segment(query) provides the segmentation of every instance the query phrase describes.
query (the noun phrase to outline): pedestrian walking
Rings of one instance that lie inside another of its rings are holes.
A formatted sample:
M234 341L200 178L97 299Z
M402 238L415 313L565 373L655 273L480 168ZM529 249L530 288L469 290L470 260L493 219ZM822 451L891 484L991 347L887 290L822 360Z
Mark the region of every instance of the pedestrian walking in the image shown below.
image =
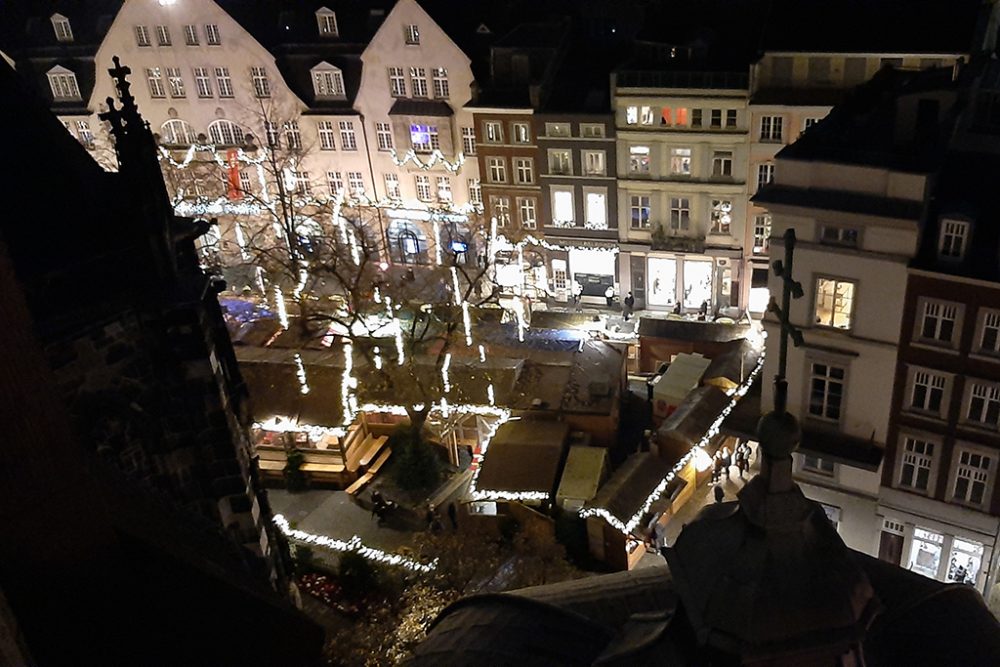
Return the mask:
M633 314L635 299L632 292L630 290L627 296L624 300L623 315L625 321L628 321L630 316Z
M722 468L723 464L721 451L717 451L713 460L713 470L712 483L716 483L720 482L722 474Z
M574 306L578 305L580 301L583 290L582 284L577 280L573 280L571 288L572 292L572 301Z
M425 518L426 517L427 529L437 533L441 527L441 523L437 513L437 509L432 502L428 507Z
M381 515L384 504L384 500L380 492L376 489L371 493L372 507L372 517L378 516L381 520Z
M606 299L606 304L609 309L613 306L614 291L614 287L610 284L605 291L604 295Z
M714 497L717 504L723 502L725 494L722 486L717 484L714 488Z
M727 481L730 477L730 467L732 464L732 457L729 448L724 446L723 451L722 461L723 469Z
M455 503L451 502L448 506L447 511L448 516L453 528L453 530L458 531L457 509Z

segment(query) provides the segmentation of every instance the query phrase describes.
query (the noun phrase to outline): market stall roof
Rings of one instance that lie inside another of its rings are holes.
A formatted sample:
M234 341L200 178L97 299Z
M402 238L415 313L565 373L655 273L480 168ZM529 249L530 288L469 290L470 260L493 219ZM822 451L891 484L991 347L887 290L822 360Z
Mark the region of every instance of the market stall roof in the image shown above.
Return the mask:
M596 497L586 507L603 508L623 523L628 523L632 516L643 507L645 502L672 469L673 464L660 457L648 452L632 454L615 472L612 476L600 489ZM669 496L686 483L681 478L675 477L668 486L663 495Z
M660 450L660 456L671 462L677 461L691 450L709 430L733 399L715 386L702 386L692 391L671 415L661 424L655 436Z
M760 358L760 353L749 340L743 339L735 340L725 344L725 350L720 354L714 356L703 376L705 383L712 383L724 390L738 387L755 368Z
M658 400L665 400L675 405L684 399L694 388L698 387L705 371L710 366L711 360L698 353L691 354L683 353L677 355L669 365L666 371L654 381L654 398Z
M607 463L607 449L600 447L574 446L570 448L557 493L557 499L573 499L589 501L596 495Z
M692 321L685 319L676 319L669 317L653 317L645 315L640 318L638 330L639 337L646 336L667 339L693 341L724 342L744 338L749 330L749 325L743 323L729 324L710 322Z
M565 422L521 419L508 421L499 428L490 443L477 480L478 491L532 492L543 492L551 494L556 484L570 427Z

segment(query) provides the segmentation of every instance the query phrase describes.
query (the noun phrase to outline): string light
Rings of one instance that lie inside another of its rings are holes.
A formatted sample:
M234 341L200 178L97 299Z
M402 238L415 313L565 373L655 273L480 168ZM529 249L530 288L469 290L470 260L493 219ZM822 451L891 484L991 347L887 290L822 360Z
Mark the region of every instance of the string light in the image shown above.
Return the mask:
M300 385L300 392L304 395L309 393L310 389L307 382L306 373L302 359L299 353L295 353L294 358L297 369L297 375Z
M437 565L437 559L429 563L421 563L398 554L392 554L363 544L360 538L356 535L346 541L308 532L298 529L292 529L286 518L282 514L278 514L273 517L273 522L285 536L298 542L320 546L338 552L355 552L367 559L383 564L400 567L414 572L427 573L434 571Z
M463 153L459 152L454 162L449 162L440 150L436 149L431 153L427 162L423 162L412 149L408 150L403 158L399 158L395 150L391 148L391 156L394 163L400 167L404 166L409 162L413 162L416 166L422 170L429 170L438 163L442 163L449 172L454 173L458 172L465 163L465 157Z
M485 353L485 349L483 345L479 345L478 348L479 354L479 358L481 363L485 363L486 359Z
M274 288L275 305L279 318L279 322L284 330L288 330L289 326L289 321L288 317L282 292L279 286L275 283Z
M451 268L451 272L453 284L453 297L456 305L460 305L462 301L458 272L456 267L452 266Z
M435 219L432 221L435 240L435 251L436 263L439 267L442 265L442 256L440 236L440 226L438 220Z
M472 347L473 341L471 331L471 321L469 305L467 301L463 301L462 306L463 322L466 344L467 346Z
M381 370L382 368L382 359L379 346L375 346L373 349L374 357L374 362L376 369Z
M487 389L488 401L491 406L495 405L494 387L492 383L490 383Z
M353 346L349 341L344 343L344 348L345 368L342 377L341 387L343 414L343 423L346 425L354 422L354 418L352 411L352 395L351 397L352 379L351 374L353 370Z
M625 535L629 536L653 504L663 493L669 484L693 457L707 455L702 449L720 432L722 422L731 412L740 399L747 393L754 380L763 367L764 361L764 352L761 348L761 354L757 364L740 387L733 394L729 403L720 413L699 441L680 459L647 497L638 511L626 522L613 515L607 508L589 507L581 508L578 513L580 517L585 519L591 516L597 516L602 518Z
M444 393L450 393L451 387L449 377L449 370L452 356L449 351L445 356L442 366L441 371L444 389Z

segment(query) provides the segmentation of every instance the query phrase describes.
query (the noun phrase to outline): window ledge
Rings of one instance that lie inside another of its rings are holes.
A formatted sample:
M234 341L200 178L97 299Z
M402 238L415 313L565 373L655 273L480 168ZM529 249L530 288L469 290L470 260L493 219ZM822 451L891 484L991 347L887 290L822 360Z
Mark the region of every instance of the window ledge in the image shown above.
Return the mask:
M943 343L936 344L926 339L916 339L910 341L910 346L915 348L934 351L957 356L960 355L960 351L950 347L946 347Z
M1000 364L1000 356L996 356L996 353L984 353L980 352L978 353L971 353L968 355L970 359L981 361L985 361Z

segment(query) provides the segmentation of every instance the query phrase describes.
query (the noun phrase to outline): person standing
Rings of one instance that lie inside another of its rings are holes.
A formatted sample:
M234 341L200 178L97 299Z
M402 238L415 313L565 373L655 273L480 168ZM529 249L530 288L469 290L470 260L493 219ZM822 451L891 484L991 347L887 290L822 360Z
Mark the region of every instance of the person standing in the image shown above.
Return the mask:
M730 467L732 464L732 457L730 451L728 447L724 447L722 451L723 453L722 460L723 470L727 481L730 477Z
M454 532L458 530L457 510L456 506L454 502L450 502L447 509L447 513L450 521L452 525Z
M632 292L630 290L627 296L624 300L623 315L625 321L628 321L633 312L635 300Z
M613 306L614 291L614 287L610 284L605 291L604 295L606 299L606 304L609 309Z
M571 286L572 294L572 300L574 307L580 304L581 296L583 291L583 287L581 283L574 279Z
M723 502L724 498L724 491L722 485L716 485L714 488L714 497L717 504Z

